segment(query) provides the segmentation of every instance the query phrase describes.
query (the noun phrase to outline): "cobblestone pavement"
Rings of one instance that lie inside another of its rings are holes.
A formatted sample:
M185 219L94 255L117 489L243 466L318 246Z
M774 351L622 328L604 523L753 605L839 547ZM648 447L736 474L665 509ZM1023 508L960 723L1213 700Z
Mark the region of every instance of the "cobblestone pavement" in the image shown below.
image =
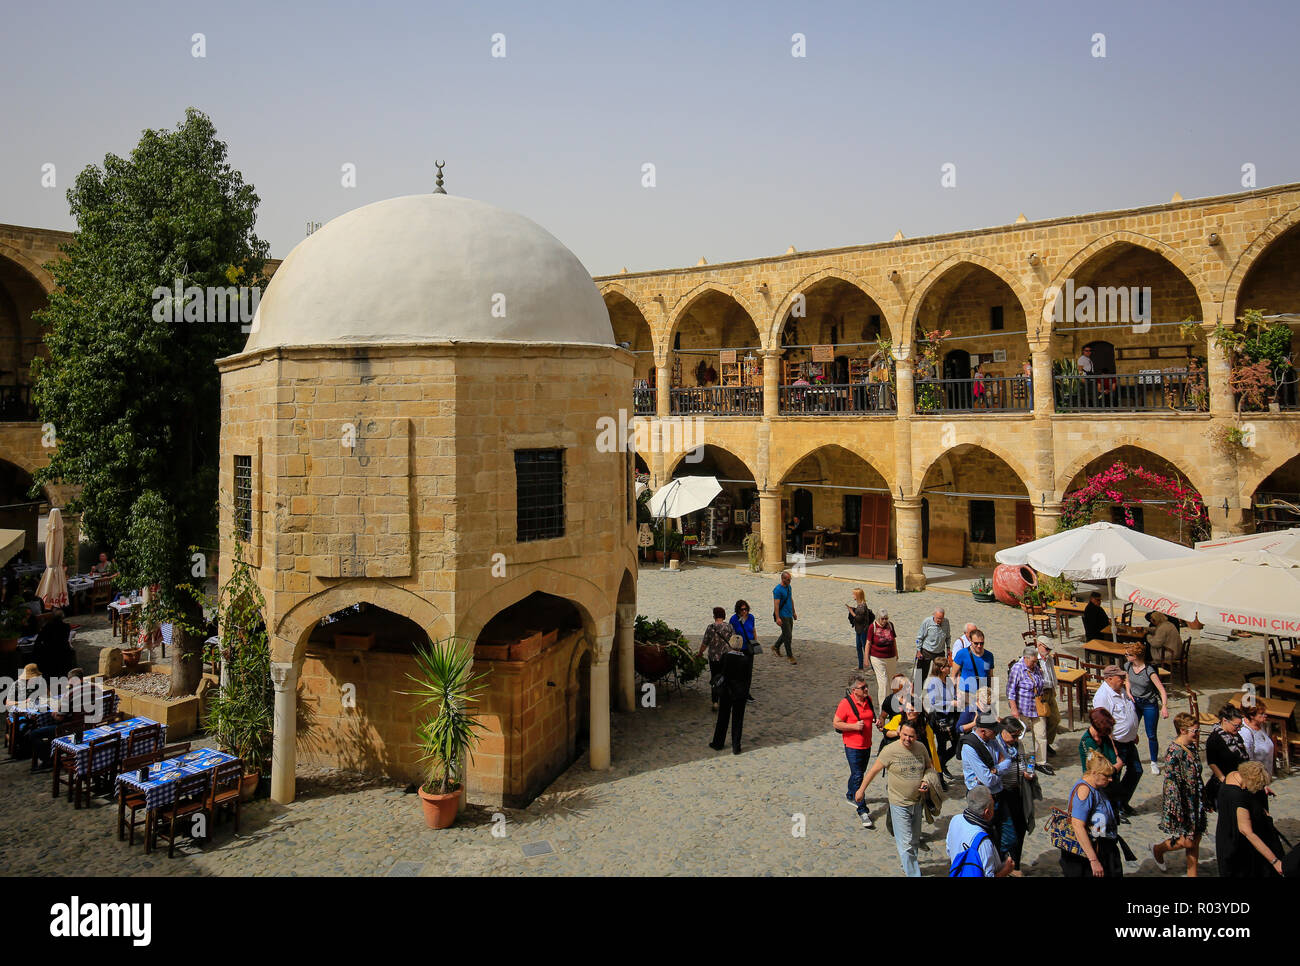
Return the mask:
M49 772L32 774L24 762L0 762L0 836L4 874L163 875L519 875L649 874L658 875L899 875L899 860L884 823L883 781L873 785L867 796L878 828L864 831L843 798L848 766L829 721L856 659L843 605L854 583L811 576L795 581L797 667L767 651L756 660L755 697L746 717L743 755L708 749L713 718L704 682L662 697L658 707L613 715L613 767L601 773L576 763L528 808L498 813L472 806L453 829L436 832L424 828L418 801L392 782L324 772L300 772L298 801L286 807L259 800L244 810L238 837L224 824L207 846L182 846L171 860L116 841L114 806L101 800L81 811L49 795ZM738 597L749 599L759 619L760 641L770 642L776 631L770 617L772 577L701 566L678 575L642 570L639 612L668 620L697 641L715 603L730 609ZM991 649L1004 667L1019 645L1024 616L1002 605L974 603L968 595L937 591L900 595L864 584L873 608L887 607L905 641L934 606L945 606L955 628L972 618L987 632ZM1041 828L1048 808L1063 801L1077 775L1077 732L1058 738L1057 775L1041 777L1045 798L1023 853L1028 876L1059 876L1057 857ZM1199 642L1192 653L1193 680L1209 708L1259 662L1254 645ZM1148 850L1158 838L1160 780L1147 773L1134 796L1139 812L1122 831L1141 861L1129 874L1160 877ZM947 867L942 832L960 807L961 782L957 782L937 826L924 829L923 874L944 875ZM1300 842L1300 782L1284 778L1275 784L1274 815L1283 834ZM1213 824L1202 849L1202 873L1215 875ZM84 660L93 665L93 645L108 635L90 629L82 634ZM1170 875L1182 874L1184 859L1176 852L1169 857ZM1186 708L1185 695L1174 693L1173 712ZM1169 722L1161 722L1161 747L1171 738Z

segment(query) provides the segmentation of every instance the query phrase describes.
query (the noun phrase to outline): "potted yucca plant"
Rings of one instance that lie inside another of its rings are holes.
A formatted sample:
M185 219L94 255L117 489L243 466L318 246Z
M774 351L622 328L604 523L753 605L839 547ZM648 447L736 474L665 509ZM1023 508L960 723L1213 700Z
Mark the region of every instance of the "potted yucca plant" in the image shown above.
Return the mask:
M417 673L406 676L416 684L416 688L402 693L420 698L418 709L433 708L433 714L418 726L417 735L426 769L425 780L418 790L428 827L438 829L449 827L454 822L462 796L466 762L473 762L472 750L480 739L483 728L475 707L486 687L487 672L473 673L473 642L449 638L417 647L415 656Z

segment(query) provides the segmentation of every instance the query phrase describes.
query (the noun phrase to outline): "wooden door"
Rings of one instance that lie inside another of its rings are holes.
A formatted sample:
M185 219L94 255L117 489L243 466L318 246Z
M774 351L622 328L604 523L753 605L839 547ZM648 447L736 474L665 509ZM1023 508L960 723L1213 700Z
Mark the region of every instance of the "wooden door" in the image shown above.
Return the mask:
M892 503L890 496L882 494L869 494L862 497L862 507L859 536L859 558L887 559L889 546L889 528Z
M1031 504L1027 501L1016 501L1015 506L1015 539L1017 544L1027 543L1035 539L1035 523Z

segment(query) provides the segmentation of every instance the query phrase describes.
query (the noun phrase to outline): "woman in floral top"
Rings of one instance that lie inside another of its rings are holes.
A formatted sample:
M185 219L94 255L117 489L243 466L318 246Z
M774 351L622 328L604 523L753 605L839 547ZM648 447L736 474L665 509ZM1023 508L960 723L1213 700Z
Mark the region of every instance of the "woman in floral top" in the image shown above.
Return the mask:
M1171 836L1167 841L1157 842L1152 848L1154 860L1162 872L1168 871L1163 858L1168 852L1186 849L1187 877L1196 877L1198 873L1199 845L1207 824L1201 777L1202 767L1195 745L1198 722L1192 714L1183 712L1175 716L1174 725L1177 735L1165 753L1162 816L1159 828Z
M711 695L713 710L718 710L718 687L716 683L721 673L721 664L723 656L729 648L729 643L733 635L733 629L726 619L725 609L721 607L713 607L714 620L705 630L697 655L702 655L707 651L711 675Z

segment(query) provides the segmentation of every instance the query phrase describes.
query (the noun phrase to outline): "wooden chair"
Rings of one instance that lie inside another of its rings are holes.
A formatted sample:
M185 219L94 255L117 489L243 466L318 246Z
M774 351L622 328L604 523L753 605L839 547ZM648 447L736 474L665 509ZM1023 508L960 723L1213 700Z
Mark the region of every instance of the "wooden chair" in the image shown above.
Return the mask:
M177 781L176 797L172 805L156 813L146 841L146 851L152 851L148 840L152 839L152 848L157 848L157 835L164 834L169 840L168 857L173 857L178 821L206 811L213 775L206 771L195 775L189 775Z
M1124 625L1132 625L1132 619L1134 608L1133 602L1126 602L1122 608L1120 623Z
M826 552L829 556L840 556L840 534L837 532L829 532L824 535L824 544Z
M220 765L214 770L212 787L208 803L208 809L214 824L218 821L219 814L224 810L232 813L234 820L234 831L238 834L240 806L239 792L243 769L242 760L237 759Z
M1203 735L1207 737L1218 723L1218 718L1215 714L1201 712L1199 708L1199 694L1188 687L1189 711L1197 721L1196 742L1198 748Z
M169 760L180 756L187 753L191 750L191 742L185 742L168 745L162 749L161 760Z
M119 841L127 840L124 829L129 829L129 844L133 846L135 829L144 825L144 820L137 821L137 813L146 809L145 795L138 792L127 793L124 786L119 786L118 793L119 804L118 811L118 835ZM129 773L138 769L155 763L161 760L161 749L155 749L138 755L124 757L121 763L121 773ZM129 821L126 815L129 810Z
M137 757L152 752L161 753L162 748L161 729L161 724L155 723L134 729L128 734L126 757ZM124 763L122 771L129 770Z
M805 536L804 547L805 559L811 561L820 560L825 558L825 534L821 531L814 531L810 534Z
M52 740L69 735L73 735L85 727L80 712L74 712L67 715L61 720L54 722L55 731ZM32 748L31 767L34 772L38 768L39 750L37 742L32 740ZM53 797L57 798L59 793L58 786L60 775L59 762L54 760L54 788ZM51 758L57 758L57 754L51 745Z
M1036 636L1040 635L1050 637L1055 637L1053 629L1053 617L1044 606L1021 605L1027 617L1029 632Z
M1033 631L1022 632L1022 638L1024 646L1036 646L1037 636Z
M1182 683L1185 688L1189 686L1189 656L1191 644L1191 636L1183 639L1183 649L1181 657L1175 661L1171 662L1171 671L1175 671L1180 675Z
M1079 668L1081 659L1073 655L1062 653L1054 653L1052 655L1055 666L1059 667L1068 666L1076 669Z
M1087 695L1091 698L1103 683L1102 672L1107 665L1097 663L1093 663L1085 661L1080 661L1078 666L1084 669L1087 673L1085 680L1085 687Z
M113 586L114 578L110 576L95 577L90 593L90 605L92 610L98 607L106 607L113 598Z
M102 785L106 781L111 783L116 777L121 756L121 742L118 735L110 734L89 740L87 753L88 767L84 772L74 771L72 779L69 784L69 798L74 801L74 807L80 809L82 802L82 791L84 787L87 806L97 784ZM70 769L75 768L75 757L68 762Z

